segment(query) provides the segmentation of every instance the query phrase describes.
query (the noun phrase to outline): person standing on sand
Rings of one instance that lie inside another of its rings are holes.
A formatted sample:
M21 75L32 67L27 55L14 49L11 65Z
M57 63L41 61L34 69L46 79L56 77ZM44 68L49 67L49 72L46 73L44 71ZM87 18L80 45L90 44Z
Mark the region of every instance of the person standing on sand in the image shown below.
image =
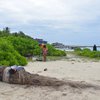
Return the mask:
M43 56L43 60L45 63L46 59L46 58L48 50L46 46L47 45L43 45L43 50L42 48Z

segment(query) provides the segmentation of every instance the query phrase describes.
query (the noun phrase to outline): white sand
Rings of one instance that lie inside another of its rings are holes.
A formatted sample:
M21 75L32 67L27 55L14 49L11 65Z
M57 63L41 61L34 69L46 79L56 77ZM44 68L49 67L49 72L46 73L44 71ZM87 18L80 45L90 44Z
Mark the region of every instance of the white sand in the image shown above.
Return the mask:
M0 82L0 100L100 100L100 90L95 89L91 88L83 89L72 88L68 86L63 86L58 88L46 87L38 86L40 87L31 86L29 87L25 85L13 85L5 83ZM25 67L26 70L32 73L37 73L41 75L53 77L55 77L62 80L67 81L65 80L83 81L93 84L100 85L100 62L97 62L87 61L83 59L71 59L67 60L59 61L41 62L31 62L26 66ZM47 71L44 71L45 68L47 68Z

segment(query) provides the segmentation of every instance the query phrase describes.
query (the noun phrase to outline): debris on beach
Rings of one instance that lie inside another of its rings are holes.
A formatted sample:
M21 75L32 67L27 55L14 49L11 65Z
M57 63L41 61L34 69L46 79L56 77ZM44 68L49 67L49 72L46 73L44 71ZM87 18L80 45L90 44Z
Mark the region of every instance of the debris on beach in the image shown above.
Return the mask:
M23 70L20 70L13 74L11 76L9 79L9 80L3 80L5 79L4 77L2 81L6 82L7 81L7 83L14 84L28 85L43 86L54 86L52 87L57 86L65 86L63 85L68 86L72 88L84 89L89 88L100 89L100 86L93 85L85 82L76 81L66 80L67 81L58 80L57 78L53 78L44 76L37 74L32 74L26 71L24 70L26 69L21 69Z
M45 68L44 71L47 71L47 68Z

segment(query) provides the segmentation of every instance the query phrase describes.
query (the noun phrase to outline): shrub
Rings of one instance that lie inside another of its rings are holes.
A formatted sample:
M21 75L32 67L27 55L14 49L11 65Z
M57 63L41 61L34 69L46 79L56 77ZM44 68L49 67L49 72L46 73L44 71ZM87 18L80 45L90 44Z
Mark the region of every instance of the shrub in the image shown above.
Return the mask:
M0 65L8 66L15 65L15 64L18 65L26 65L27 63L26 58L22 57L13 47L10 42L5 39L0 39ZM18 59L17 60L17 58L18 58Z
M78 47L73 50L75 51L81 51L81 48Z
M48 44L47 46L48 50L48 55L51 56L66 56L66 52L61 50L56 49L51 45Z
M82 56L92 58L100 58L100 51L91 51L90 49L86 48L85 49L78 51L78 50L74 52L80 56Z
M8 27L6 28L4 29L6 30L0 31L0 40L2 38L6 41L8 42L6 46L0 46L4 49L5 49L5 53L6 51L7 53L6 49L7 50L9 51L7 48L9 48L10 50L10 51L13 50L17 51L21 56L25 56L26 57L30 55L31 56L36 55L40 55L42 52L41 48L39 47L39 43L36 41L31 37L26 35L22 32L21 31L18 33L16 32L12 34L12 32L11 34ZM47 44L48 50L48 55L51 56L65 56L66 54L64 51L58 50L54 48L54 47L49 44ZM13 46L11 47L14 49L11 49L7 45Z

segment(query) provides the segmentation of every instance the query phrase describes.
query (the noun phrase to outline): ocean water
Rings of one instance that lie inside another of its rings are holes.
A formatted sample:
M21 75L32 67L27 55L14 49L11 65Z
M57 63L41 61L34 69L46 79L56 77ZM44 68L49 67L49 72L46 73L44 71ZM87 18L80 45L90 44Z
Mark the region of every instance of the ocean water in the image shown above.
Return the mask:
M62 48L58 48L61 50L70 51L74 51L74 49ZM88 49L93 50L93 47L87 47ZM100 51L100 47L97 47L97 51ZM80 49L84 49L86 48L82 48Z

